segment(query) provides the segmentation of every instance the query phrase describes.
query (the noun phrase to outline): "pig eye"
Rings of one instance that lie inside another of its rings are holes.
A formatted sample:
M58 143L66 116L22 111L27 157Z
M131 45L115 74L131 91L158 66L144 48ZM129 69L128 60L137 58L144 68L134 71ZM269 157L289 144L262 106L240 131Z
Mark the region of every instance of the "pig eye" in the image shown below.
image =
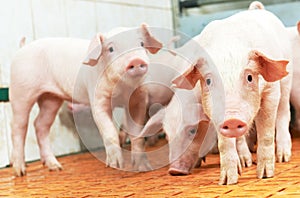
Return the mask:
M211 80L212 79L208 78L206 80L206 85L209 86L211 85Z
M144 46L144 42L141 41L140 44L143 48Z
M252 75L248 74L250 75L247 75L247 81L251 83L253 80L253 79Z
M196 129L192 128L194 129L189 130L189 132L192 136L193 135L196 133Z
M109 47L109 49L108 49L111 54L114 50L114 48L113 47Z

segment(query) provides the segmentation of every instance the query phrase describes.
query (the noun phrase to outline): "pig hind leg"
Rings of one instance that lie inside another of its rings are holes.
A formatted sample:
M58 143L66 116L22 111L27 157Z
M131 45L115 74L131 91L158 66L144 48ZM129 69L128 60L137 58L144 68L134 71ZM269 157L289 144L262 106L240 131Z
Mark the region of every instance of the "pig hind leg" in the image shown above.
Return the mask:
M290 86L284 86L291 83L289 78L287 78L282 80L281 85L281 95L280 102L278 108L276 122L276 153L278 162L287 162L290 160L291 154L291 136L289 132L289 125L291 116L290 113L290 105L289 101L290 97Z
M296 94L295 95L297 94L298 96L298 93L293 93L293 91L291 91L291 103L293 107L293 109L292 113L294 113L293 118L291 126L292 126L292 129L299 131L300 131L300 100L299 102L298 97L292 95Z
M15 95L15 93L20 93L18 91L14 92L10 92L10 101L11 103L13 116L12 121L12 142L13 146L12 153L10 160L10 162L13 167L14 173L18 176L22 176L26 174L25 160L24 149L26 136L27 132L29 117L30 112L34 103L35 103L35 100L30 97L29 96L27 100L25 95L21 96Z
M56 96L49 94L44 94L40 96L38 100L38 104L40 109L38 116L36 118L34 123L36 132L37 139L40 150L41 160L45 166L46 165L49 169L50 170L61 170L62 168L61 164L58 162L53 153L51 149L49 138L49 134L51 126L53 123L55 119L57 113L59 109L63 102L64 101Z

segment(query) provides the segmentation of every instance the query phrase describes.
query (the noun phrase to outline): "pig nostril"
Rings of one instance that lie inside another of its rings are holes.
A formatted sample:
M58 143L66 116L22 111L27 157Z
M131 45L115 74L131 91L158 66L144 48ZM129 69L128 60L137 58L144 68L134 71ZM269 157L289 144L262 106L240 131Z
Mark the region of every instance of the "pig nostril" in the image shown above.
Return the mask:
M228 126L224 126L223 129L229 129L229 127Z
M133 65L129 66L128 69L131 69L129 70L134 69L134 66Z
M243 128L245 126L239 125L238 124L238 128Z
M147 66L145 64L141 64L140 66L141 68L145 68Z

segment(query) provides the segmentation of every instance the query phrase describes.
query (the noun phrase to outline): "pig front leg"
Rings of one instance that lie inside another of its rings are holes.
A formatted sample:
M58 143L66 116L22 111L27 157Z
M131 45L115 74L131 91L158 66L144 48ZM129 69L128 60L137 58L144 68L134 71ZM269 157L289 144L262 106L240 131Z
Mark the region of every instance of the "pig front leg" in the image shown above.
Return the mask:
M242 167L250 167L252 164L252 156L250 150L249 150L245 135L242 136L237 138L236 140L236 144L237 150Z
M109 104L111 103L105 103L107 102L102 103L98 101L97 101L93 107L92 105L92 110L94 119L100 133L103 139L103 141L106 153L106 165L111 167L118 168L124 168L124 163L121 149L120 145L118 132L112 120L112 110Z
M290 93L291 77L290 79L289 76L287 77L281 81L281 96L279 104L277 113L276 126L276 149L277 161L280 162L287 162L290 160L291 154L291 149L292 145L291 140L291 136L289 130L289 125L291 116L290 113Z
M147 102L148 98L147 96L147 92L141 88L138 88L131 96L128 107L124 110L126 111L125 118L125 128L129 135L131 142L131 159L134 170L141 171L146 171L153 170L147 158L145 150L145 141L143 137L136 138L140 133L145 122L147 107Z
M262 100L260 109L255 119L257 134L257 177L260 178L266 177L268 178L274 176L275 166L275 141L274 143L275 135L275 130L276 115L280 96L279 91L271 94L267 94L263 95L263 99Z
M220 178L219 185L230 184L236 184L238 181L238 175L242 173L242 169L239 157L236 148L236 138L229 138L225 137L220 134L218 134L218 146L220 154L220 164L221 168L220 173Z

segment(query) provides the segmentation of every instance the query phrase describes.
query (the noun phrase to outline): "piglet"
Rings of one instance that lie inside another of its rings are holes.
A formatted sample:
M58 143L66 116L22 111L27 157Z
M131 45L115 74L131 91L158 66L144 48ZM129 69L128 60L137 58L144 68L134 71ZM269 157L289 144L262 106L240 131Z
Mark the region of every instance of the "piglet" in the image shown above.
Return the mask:
M169 148L169 159L170 167L168 172L172 175L184 175L189 174L199 158L205 157L205 156L214 145L217 139L216 133L212 125L210 125L208 119L202 110L200 99L199 89L196 88L193 90L176 89L174 94L169 104L160 110L150 118L141 132L140 136L151 136L163 129L167 136Z
M57 112L64 100L91 106L93 117L102 136L106 152L106 165L113 167L124 167L122 155L117 131L112 120L112 110L117 106L125 107L126 112L130 112L132 119L129 130L132 135L137 135L140 131L144 120L147 103L147 92L143 89L135 90L143 81L148 70L149 58L147 52L156 53L163 45L152 36L146 25L142 24L140 28L130 29L119 28L105 34L99 33L90 41L72 38L48 38L35 41L21 48L17 53L11 64L11 72L10 97L13 115L12 126L12 136L13 148L11 162L16 175L21 176L25 174L24 144L28 125L29 114L33 105L38 104L40 111L34 122L42 162L51 170L58 170L62 168L50 148L49 131ZM132 149L133 153L139 153L141 145L143 145L143 139L136 139L133 143ZM133 161L140 161L141 155L133 154ZM145 161L141 169L148 168ZM134 90L134 99L129 100Z
M291 74L292 70L291 45L285 28L281 21L273 14L265 10L258 9L243 11L222 20L214 21L208 24L197 38L198 43L206 50L207 54L203 54L189 69L172 82L179 88L192 89L200 79L203 111L211 120L218 132L218 146L220 153L220 163L221 167L219 184L234 184L238 182L238 175L241 171L241 164L236 149L236 138L247 133L255 120L258 144L257 151L257 178L273 177L275 169L275 127L277 132L283 130L283 134L289 133L290 114L289 109L289 96L291 85ZM218 97L218 102L214 103L212 99Z

